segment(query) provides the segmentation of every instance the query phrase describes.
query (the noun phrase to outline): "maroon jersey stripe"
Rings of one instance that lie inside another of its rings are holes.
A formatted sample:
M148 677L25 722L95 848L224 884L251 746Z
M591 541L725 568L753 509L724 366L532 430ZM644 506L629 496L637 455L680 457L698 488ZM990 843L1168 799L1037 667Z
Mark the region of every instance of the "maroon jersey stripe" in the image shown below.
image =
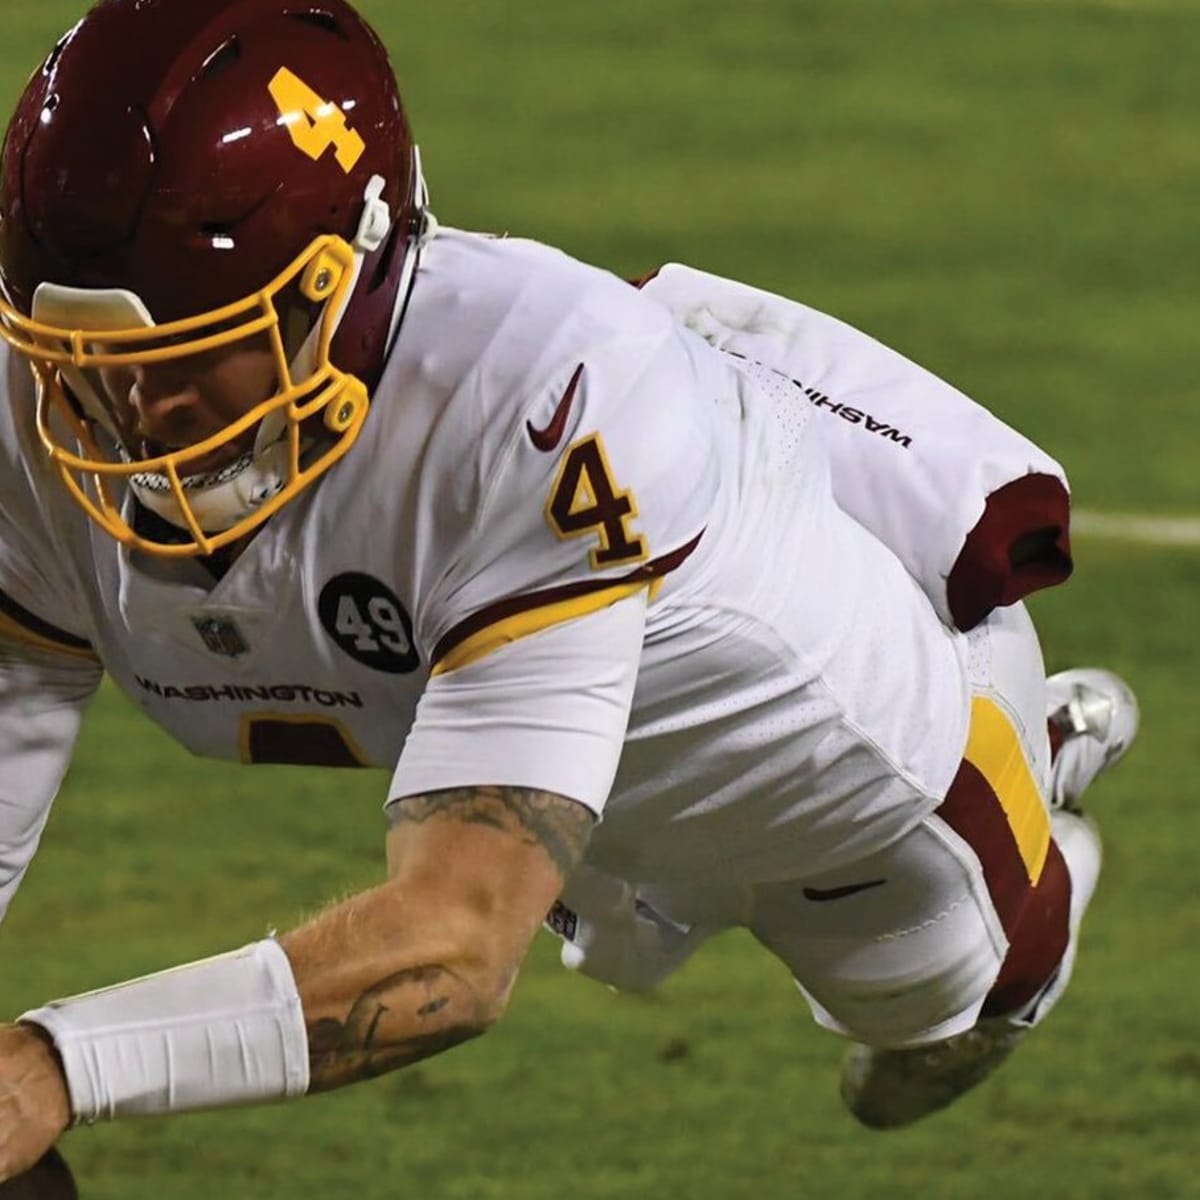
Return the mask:
M671 553L640 565L626 575L591 579L513 596L482 608L449 630L435 646L431 661L436 664L467 639L498 622L529 610L609 589L622 584L649 582L664 576L682 564L697 547L703 535L703 530L691 540Z

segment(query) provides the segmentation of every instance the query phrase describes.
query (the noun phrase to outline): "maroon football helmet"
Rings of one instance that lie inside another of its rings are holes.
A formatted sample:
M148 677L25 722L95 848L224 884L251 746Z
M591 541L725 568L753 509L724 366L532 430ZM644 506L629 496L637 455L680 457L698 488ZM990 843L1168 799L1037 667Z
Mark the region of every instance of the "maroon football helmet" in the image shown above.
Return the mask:
M209 553L258 525L347 451L362 425L409 287L424 226L424 185L389 60L378 38L344 0L102 0L59 43L28 84L6 134L0 177L0 333L32 362L40 386L38 430L67 487L95 520L124 542L166 554ZM165 361L266 336L275 356L279 391L216 437L186 448L146 447L121 430L99 380L103 371ZM137 498L191 536L165 545L134 532L110 490L114 477L127 481ZM254 448L213 474L189 473L188 465L255 428Z

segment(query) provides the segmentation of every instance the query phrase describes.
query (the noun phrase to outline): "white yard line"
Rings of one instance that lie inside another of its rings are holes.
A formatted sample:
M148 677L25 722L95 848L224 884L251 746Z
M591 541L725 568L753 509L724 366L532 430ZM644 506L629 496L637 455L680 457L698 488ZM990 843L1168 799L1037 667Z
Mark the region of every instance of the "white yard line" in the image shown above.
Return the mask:
M1200 546L1200 517L1159 517L1142 514L1103 513L1087 510L1076 510L1072 512L1071 524L1072 532L1084 536L1151 545L1174 546Z
M1195 13L1193 0L993 0L997 6L1024 7L1050 7L1060 9L1104 9L1129 12L1141 15L1155 15L1169 13Z

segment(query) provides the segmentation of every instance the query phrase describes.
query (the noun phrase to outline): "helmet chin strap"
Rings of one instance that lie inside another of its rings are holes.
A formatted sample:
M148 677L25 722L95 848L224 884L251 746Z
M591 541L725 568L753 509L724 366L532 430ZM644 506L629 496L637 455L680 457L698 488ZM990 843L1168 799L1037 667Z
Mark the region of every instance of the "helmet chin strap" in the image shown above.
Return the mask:
M417 216L418 225L407 246L386 345L389 352L395 341L407 307L422 251L437 235L438 221L429 207L429 192L423 169L419 146L414 144L412 148L414 185L413 208Z

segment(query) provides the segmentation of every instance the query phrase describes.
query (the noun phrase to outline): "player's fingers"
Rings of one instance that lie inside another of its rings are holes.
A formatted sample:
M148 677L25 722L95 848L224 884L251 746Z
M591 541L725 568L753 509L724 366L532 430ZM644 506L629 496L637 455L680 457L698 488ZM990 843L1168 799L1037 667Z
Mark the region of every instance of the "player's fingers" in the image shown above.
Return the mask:
M78 1194L71 1170L59 1151L53 1147L30 1169L9 1180L0 1183L0 1200L78 1200Z

